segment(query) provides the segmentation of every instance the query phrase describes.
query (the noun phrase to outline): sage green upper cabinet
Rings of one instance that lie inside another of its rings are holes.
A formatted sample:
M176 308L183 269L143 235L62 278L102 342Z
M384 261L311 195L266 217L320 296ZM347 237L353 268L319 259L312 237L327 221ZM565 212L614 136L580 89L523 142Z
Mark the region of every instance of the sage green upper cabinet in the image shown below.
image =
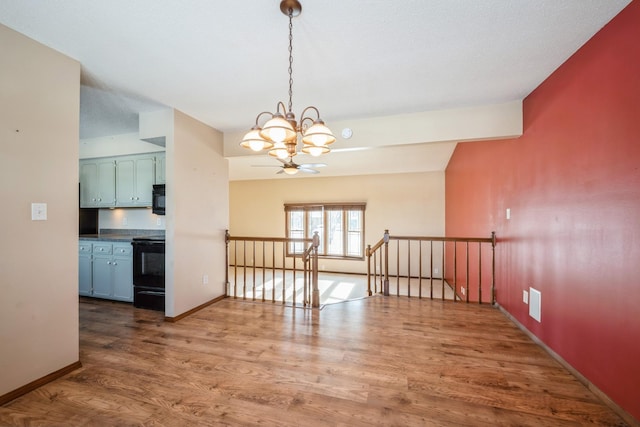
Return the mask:
M144 154L86 159L80 160L80 207L85 208L140 207L152 207L152 189L154 184L165 184L165 152L155 152Z
M114 207L116 203L115 186L115 161L112 159L89 159L80 161L80 207Z
M166 152L156 153L155 174L155 184L166 184Z
M152 187L155 181L155 156L135 156L119 158L116 162L116 205L119 207L150 207L152 204Z

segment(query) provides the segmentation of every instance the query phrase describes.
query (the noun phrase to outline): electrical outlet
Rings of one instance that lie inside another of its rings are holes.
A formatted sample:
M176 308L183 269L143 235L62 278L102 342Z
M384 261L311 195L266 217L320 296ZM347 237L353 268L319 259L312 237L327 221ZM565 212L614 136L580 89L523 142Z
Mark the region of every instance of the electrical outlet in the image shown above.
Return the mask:
M205 273L202 277L202 283L206 285L209 281L207 273L206 275Z
M461 293L462 295L466 295L466 290L462 285L461 287Z
M435 277L436 276L439 274L439 268L434 268L434 269L433 273Z
M523 303L528 304L528 294L527 290L523 290Z
M159 216L156 220L156 224L159 226L163 225L162 224L162 221L160 217Z
M123 217L122 220L122 225L124 226L128 225L128 219L127 217Z

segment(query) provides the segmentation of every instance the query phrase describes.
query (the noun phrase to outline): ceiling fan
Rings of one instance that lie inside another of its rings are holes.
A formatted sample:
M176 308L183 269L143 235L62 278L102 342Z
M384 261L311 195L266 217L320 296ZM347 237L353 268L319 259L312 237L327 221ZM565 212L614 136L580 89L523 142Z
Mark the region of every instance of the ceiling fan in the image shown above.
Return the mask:
M320 172L312 168L326 167L326 164L322 163L311 163L297 164L293 161L292 157L289 157L288 160L278 159L283 165L251 165L254 167L277 167L281 169L276 173L278 174L285 173L289 175L294 175L300 172L308 173L313 174L317 174Z

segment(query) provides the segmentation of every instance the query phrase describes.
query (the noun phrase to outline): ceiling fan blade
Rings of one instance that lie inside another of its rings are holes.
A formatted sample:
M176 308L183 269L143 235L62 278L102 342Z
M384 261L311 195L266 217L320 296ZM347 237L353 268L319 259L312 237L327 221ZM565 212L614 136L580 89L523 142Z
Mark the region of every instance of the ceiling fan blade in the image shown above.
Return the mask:
M299 171L306 173L314 174L318 174L319 172L319 171L312 169L307 168L299 167Z
M284 169L280 169L277 173L276 171L276 174L280 174L284 173Z
M300 164L299 166L303 168L312 168L323 167L327 166L326 164L322 163L306 163L304 164Z

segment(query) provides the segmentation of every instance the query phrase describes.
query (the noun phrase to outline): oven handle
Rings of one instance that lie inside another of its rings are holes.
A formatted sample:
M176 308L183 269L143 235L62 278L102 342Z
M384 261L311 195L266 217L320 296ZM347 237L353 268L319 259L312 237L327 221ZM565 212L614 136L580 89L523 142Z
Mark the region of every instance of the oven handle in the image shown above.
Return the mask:
M138 294L150 295L155 296L165 296L165 292L151 291L139 291Z

